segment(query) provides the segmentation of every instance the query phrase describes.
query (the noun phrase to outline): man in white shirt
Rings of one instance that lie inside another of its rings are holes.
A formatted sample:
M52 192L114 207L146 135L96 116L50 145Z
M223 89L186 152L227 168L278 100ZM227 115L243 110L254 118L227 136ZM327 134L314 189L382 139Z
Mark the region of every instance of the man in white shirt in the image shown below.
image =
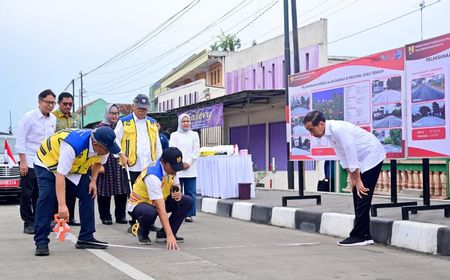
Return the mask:
M334 149L342 167L347 170L351 178L355 215L354 227L349 237L339 242L338 245L343 246L360 246L374 244L370 232L370 211L373 192L379 176L383 162L386 157L386 153L384 147L373 134L349 122L334 120L330 120L326 121L322 113L318 111L310 111L304 118L303 123L305 127L313 136L318 138L325 137Z
M116 143L120 146L123 153L127 158L127 162L120 161L122 165L128 165L129 169L131 185L133 185L140 173L149 165L153 164L162 154L162 148L158 131L157 122L152 118L146 116L149 110L150 106L149 98L146 95L140 94L134 98L132 108L132 113L128 115L121 117L118 122L115 129L116 137ZM152 225L151 230L155 231L159 229ZM134 219L129 224L134 225ZM131 228L129 228L129 232L131 232Z
M56 95L49 89L41 92L38 97L38 108L26 113L19 125L16 145L16 149L19 154L20 161L19 165L21 178L20 183L21 190L20 201L20 213L21 217L24 222L24 228L23 232L27 234L34 234L34 227L36 204L38 197L38 186L33 164L36 153L42 141L55 132L56 122L56 117L50 112L54 109Z
M115 137L114 131L108 127L101 127L94 130L88 129L58 132L44 140L38 150L35 160L35 170L39 188L39 197L37 203L34 241L36 245L35 256L49 256L48 242L49 243L50 224L53 214L56 196L58 204L58 216L67 222L71 218L67 207L65 194L66 188L74 188L79 199L79 212L81 225L78 240L75 246L78 249L103 249L107 247L106 243L96 240L93 235L95 231L94 208L94 201L97 191L96 183L98 174L103 164L107 161L109 152L116 154L120 153L120 149L114 141ZM91 169L91 176L88 174Z

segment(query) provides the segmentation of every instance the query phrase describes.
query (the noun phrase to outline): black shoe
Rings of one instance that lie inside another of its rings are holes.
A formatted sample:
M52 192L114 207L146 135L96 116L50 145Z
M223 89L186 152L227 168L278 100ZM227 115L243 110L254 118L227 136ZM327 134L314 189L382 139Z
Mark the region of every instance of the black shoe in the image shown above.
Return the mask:
M78 240L75 246L78 249L105 249L108 247L108 243L106 242L100 241L93 238L93 239L88 241Z
M37 246L35 252L35 256L48 256L50 254L49 251L48 245L45 245L41 246Z
M139 228L137 234L138 240L138 244L143 245L152 245L152 243L148 235L147 236L143 236L140 229Z
M107 225L112 225L113 223L114 222L110 219L104 219L103 221L102 219L102 224Z
M23 232L23 233L27 234L31 234L30 235L35 233L34 228L34 226L30 226L32 225L28 226L25 226Z
M151 231L153 231L157 232L161 230L161 228L156 227L155 224L151 224L149 227L150 232Z
M371 240L367 240L360 238L351 236L339 242L338 243L339 246L347 247L354 246L364 246L374 244L374 241L370 239Z
M156 238L155 242L158 243L166 243L166 239L167 240L165 232L162 230L158 231L157 230ZM182 243L184 242L184 238L183 237L175 236L177 243Z
M70 220L70 222L69 220L68 225L73 226L79 226L81 225L80 222L74 219Z
M121 224L128 224L128 221L125 219L116 219L116 223Z

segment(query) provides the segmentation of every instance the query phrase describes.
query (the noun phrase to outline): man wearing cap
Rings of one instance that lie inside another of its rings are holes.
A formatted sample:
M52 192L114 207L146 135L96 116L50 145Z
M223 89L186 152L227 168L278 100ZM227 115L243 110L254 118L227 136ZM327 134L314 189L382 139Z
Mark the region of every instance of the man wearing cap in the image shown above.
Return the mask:
M50 225L52 219L55 201L57 197L59 218L69 221L70 217L66 202L65 193L67 187L76 189L76 194L79 199L79 208L81 224L78 240L75 247L79 249L103 249L107 248L107 243L96 240L93 235L95 231L94 210L94 200L96 196L96 184L97 176L101 167L107 160L109 153L118 154L120 149L114 141L115 137L114 131L108 127L102 127L95 130L84 129L80 130L63 130L52 135L43 141L37 152L34 165L39 188L39 197L37 203L34 240L36 245L35 256L49 256L48 244L49 240L48 236L51 230ZM87 173L92 167L91 176Z
M161 243L166 242L168 250L178 249L177 242L183 242L183 238L176 235L187 213L192 206L193 201L191 197L181 194L178 182L173 180L177 171L183 170L182 152L178 148L170 147L163 151L161 158L143 170L133 186L133 190L128 201L128 210L130 215L139 222L139 227L137 233L138 239L138 243L144 245L152 245L149 236L150 227L155 221L158 215L164 229L157 231L156 241ZM172 212L169 219L167 212Z
M130 173L130 179L132 186L140 174L148 165L149 165L155 162L162 155L162 148L156 123L158 123L154 119L146 116L149 110L150 106L149 98L146 95L140 94L134 98L132 108L132 113L120 118L115 129L116 137L116 142L120 147L127 160L121 160L122 165L128 165ZM151 230L157 230L157 228L152 225ZM133 219L130 224L134 224Z

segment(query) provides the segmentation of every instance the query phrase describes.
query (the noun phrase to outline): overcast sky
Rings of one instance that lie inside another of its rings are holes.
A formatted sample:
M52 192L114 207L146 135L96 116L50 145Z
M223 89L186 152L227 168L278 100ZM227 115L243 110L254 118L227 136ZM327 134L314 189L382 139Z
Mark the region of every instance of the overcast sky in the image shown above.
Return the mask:
M237 33L243 44L242 48L250 47L252 41L260 42L282 34L283 12L283 0L255 0L251 1L235 0L220 1L216 0L168 0L164 1L138 0L42 0L38 1L12 0L0 0L0 90L2 98L0 116L0 131L7 131L9 124L9 110L11 110L14 130L24 113L37 107L37 96L42 90L50 88L58 95L81 71L88 73L157 28L165 21L187 6L187 12L179 17L172 25L150 40L136 51L87 75L84 80L86 95L85 104L100 97L109 102L120 102L129 103L137 93L148 93L148 87L192 54L208 47L222 30L232 34ZM390 20L419 8L420 0L298 0L299 27L322 18L328 18L328 41L330 42ZM401 46L420 40L420 12L415 12L394 21L355 36L329 44L329 55L362 56ZM450 32L450 0L442 0L423 10L423 38L430 38ZM199 32L223 16L222 20L203 32ZM426 0L426 6L438 0ZM76 87L77 93L80 86L77 78Z

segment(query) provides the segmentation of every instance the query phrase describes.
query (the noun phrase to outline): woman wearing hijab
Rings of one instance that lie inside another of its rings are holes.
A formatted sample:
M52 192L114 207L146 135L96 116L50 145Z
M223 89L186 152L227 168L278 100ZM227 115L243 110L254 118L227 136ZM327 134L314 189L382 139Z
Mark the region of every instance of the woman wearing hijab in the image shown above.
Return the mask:
M192 197L194 202L191 209L187 214L185 220L187 222L193 222L192 217L196 215L196 176L197 178L196 160L199 155L200 143L198 133L191 130L191 123L189 115L185 114L181 114L178 118L178 127L177 131L171 134L169 145L171 147L176 147L182 152L184 163L184 170L177 172L177 177L179 177L180 183L184 189L184 194Z
M107 161L104 165L104 173L98 175L97 183L98 205L99 214L103 224L110 225L113 223L110 211L110 207L111 197L114 196L115 206L115 215L116 223L123 224L127 224L126 215L126 208L128 188L126 173L120 165L118 159L116 158L110 153ZM118 105L112 104L106 107L104 119L97 127L108 126L114 129L117 123L119 115Z

